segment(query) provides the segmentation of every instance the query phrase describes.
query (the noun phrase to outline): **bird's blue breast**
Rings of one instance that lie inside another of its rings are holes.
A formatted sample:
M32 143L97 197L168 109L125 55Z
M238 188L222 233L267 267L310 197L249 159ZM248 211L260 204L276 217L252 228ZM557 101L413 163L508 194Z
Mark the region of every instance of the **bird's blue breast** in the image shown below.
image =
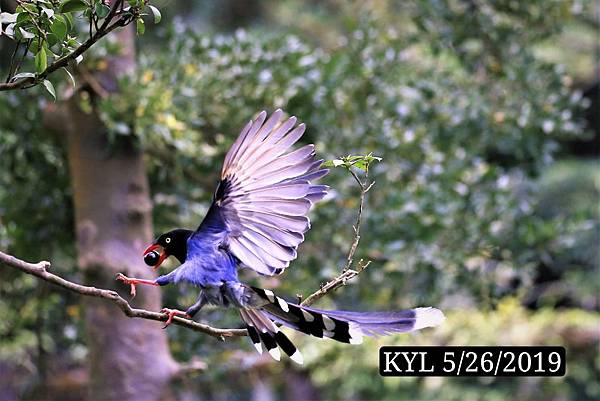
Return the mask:
M185 281L201 287L205 287L220 286L223 282L230 281L238 281L237 275L236 260L229 252L219 246L220 242L218 237L208 235L202 238L195 237L195 241L188 241L188 250L186 262L177 269L177 273L175 277L175 282Z
M223 282L232 281L238 281L237 272L237 264L234 256L221 246L226 238L227 230L217 211L212 208L207 214L200 228L188 239L186 261L178 270L175 277L175 282L185 281L198 286L205 287L220 286Z

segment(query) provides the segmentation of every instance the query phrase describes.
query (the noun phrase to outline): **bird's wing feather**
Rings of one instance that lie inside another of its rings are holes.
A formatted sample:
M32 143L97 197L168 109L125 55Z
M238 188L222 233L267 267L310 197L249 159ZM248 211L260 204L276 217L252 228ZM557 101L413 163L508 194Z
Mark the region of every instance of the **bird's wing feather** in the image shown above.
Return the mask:
M210 221L213 230L216 226L224 227L227 233L222 244L239 260L242 266L248 267L262 274L271 275L281 273L297 255L296 249L304 239L304 234L310 227L310 221L307 215L311 206L325 196L328 189L326 185L315 185L311 183L327 174L328 170L320 168L322 160L315 160L314 145L307 145L294 150L292 146L298 141L305 131L304 123L296 126L297 118L293 117L281 122L283 111L277 110L267 120L267 114L263 111L245 126L225 157L219 185L216 191L209 215L218 217L218 221ZM209 222L205 219L196 233L200 236Z

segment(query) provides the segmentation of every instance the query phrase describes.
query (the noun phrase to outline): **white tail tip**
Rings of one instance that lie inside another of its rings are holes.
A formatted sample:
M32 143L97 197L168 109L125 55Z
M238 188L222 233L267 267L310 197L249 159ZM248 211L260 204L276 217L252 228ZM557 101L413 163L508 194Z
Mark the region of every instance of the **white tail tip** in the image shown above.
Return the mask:
M363 340L363 334L361 330L359 325L353 322L349 322L349 332L350 338L349 343L352 344L362 344Z
M413 330L417 330L428 327L434 327L439 325L444 322L445 318L444 314L438 309L430 307L422 307L418 308L415 308L415 317L416 321Z
M302 365L303 363L303 357L299 350L296 350L294 354L290 356L291 359L298 364Z
M276 347L274 348L273 348L268 351L269 353L272 357L274 359L277 361L279 361L281 357L281 355L280 350Z
M262 354L263 350L260 342L258 343L253 343L253 345L259 354Z

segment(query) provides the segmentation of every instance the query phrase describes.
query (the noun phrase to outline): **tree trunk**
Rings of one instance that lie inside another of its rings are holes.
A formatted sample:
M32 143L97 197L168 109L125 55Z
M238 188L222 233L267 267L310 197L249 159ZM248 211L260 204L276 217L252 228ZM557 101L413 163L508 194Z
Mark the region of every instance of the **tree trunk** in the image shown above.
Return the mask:
M154 274L142 261L143 248L152 240L151 204L147 178L141 151L137 148L134 137L123 137L114 143L110 143L104 126L96 112L86 113L79 108L76 95L62 105L59 115L67 138L68 154L75 210L78 264L83 273L86 284L101 287L128 290L114 280L117 272L136 277L154 278ZM168 399L168 384L177 367L170 354L165 331L160 329L160 323L126 317L111 303L86 297L84 302L86 331L89 349L90 377L89 399L106 401L163 400ZM135 65L132 28L128 27L115 34L124 51L118 56L108 59L108 68L96 78L109 92L115 89L115 78L131 71ZM138 294L133 302L136 306L151 310L161 309L161 299L159 289L155 287L138 288Z

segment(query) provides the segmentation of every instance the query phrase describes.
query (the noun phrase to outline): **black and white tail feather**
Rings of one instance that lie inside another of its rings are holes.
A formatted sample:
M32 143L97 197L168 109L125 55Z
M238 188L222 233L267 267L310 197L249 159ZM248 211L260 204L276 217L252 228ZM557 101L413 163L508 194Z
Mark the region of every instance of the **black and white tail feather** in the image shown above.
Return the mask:
M337 341L352 344L361 344L364 336L379 336L412 331L441 324L445 318L442 312L436 308L426 307L390 312L329 311L312 308L290 303L275 295L272 291L248 286L257 297L250 296L255 307L240 308L240 314L247 326L250 338L258 352L262 353L263 345L274 359L280 360L280 348L297 363L302 364L303 358L300 352L275 323L288 327L300 332L320 338L330 338Z

